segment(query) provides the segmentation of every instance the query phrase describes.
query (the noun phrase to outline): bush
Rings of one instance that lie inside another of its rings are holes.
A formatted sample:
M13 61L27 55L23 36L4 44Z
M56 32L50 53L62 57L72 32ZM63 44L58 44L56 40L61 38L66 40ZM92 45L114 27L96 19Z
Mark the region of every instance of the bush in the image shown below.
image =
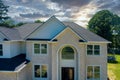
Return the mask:
M107 59L108 63L118 63L116 60L115 56L108 56Z

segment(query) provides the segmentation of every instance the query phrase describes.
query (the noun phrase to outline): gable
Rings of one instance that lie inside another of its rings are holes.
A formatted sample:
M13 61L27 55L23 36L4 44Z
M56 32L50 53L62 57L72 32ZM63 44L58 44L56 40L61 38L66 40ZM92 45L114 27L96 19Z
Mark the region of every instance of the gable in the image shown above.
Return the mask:
M61 32L63 30L67 27L63 26L65 25L63 24L53 16L54 17L52 17L48 20L35 31L26 38L29 39L27 38L31 39L51 39Z
M83 40L80 36L76 34L73 30L68 27L66 29L60 33L55 37L51 40L57 39L59 41L63 41L61 42L65 41L63 42L68 43L70 40L70 44L72 42L79 42L79 40Z

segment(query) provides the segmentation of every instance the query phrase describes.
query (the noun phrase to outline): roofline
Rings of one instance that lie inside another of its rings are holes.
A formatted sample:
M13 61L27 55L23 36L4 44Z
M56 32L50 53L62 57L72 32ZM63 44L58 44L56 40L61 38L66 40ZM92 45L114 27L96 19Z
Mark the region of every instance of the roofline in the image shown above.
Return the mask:
M111 43L113 42L107 41L87 41L87 43Z

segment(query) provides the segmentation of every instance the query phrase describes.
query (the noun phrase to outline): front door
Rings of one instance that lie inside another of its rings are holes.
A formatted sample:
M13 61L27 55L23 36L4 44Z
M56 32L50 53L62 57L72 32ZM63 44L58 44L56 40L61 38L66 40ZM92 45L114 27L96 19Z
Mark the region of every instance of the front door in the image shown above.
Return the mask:
M61 75L62 78L60 79L65 80L74 80L74 68L72 67L62 67L61 74Z

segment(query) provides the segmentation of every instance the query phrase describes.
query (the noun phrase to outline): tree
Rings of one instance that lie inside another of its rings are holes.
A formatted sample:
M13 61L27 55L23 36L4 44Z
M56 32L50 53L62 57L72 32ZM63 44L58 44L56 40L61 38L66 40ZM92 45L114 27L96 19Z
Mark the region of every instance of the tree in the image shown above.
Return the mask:
M119 43L120 45L120 40L119 42L120 36L120 17L118 15L114 14L107 10L104 10L97 12L90 20L88 23L88 29L93 32L106 39L112 42L113 42L114 38L113 40L114 36L112 34L114 29L115 31L116 32L119 34L116 36L116 43L114 43L118 48L118 44L120 47ZM113 47L113 44L111 44L110 47Z
M42 21L40 20L36 20L35 23L42 23Z
M7 14L8 10L8 6L4 5L2 0L0 0L0 23L2 23L9 18Z

